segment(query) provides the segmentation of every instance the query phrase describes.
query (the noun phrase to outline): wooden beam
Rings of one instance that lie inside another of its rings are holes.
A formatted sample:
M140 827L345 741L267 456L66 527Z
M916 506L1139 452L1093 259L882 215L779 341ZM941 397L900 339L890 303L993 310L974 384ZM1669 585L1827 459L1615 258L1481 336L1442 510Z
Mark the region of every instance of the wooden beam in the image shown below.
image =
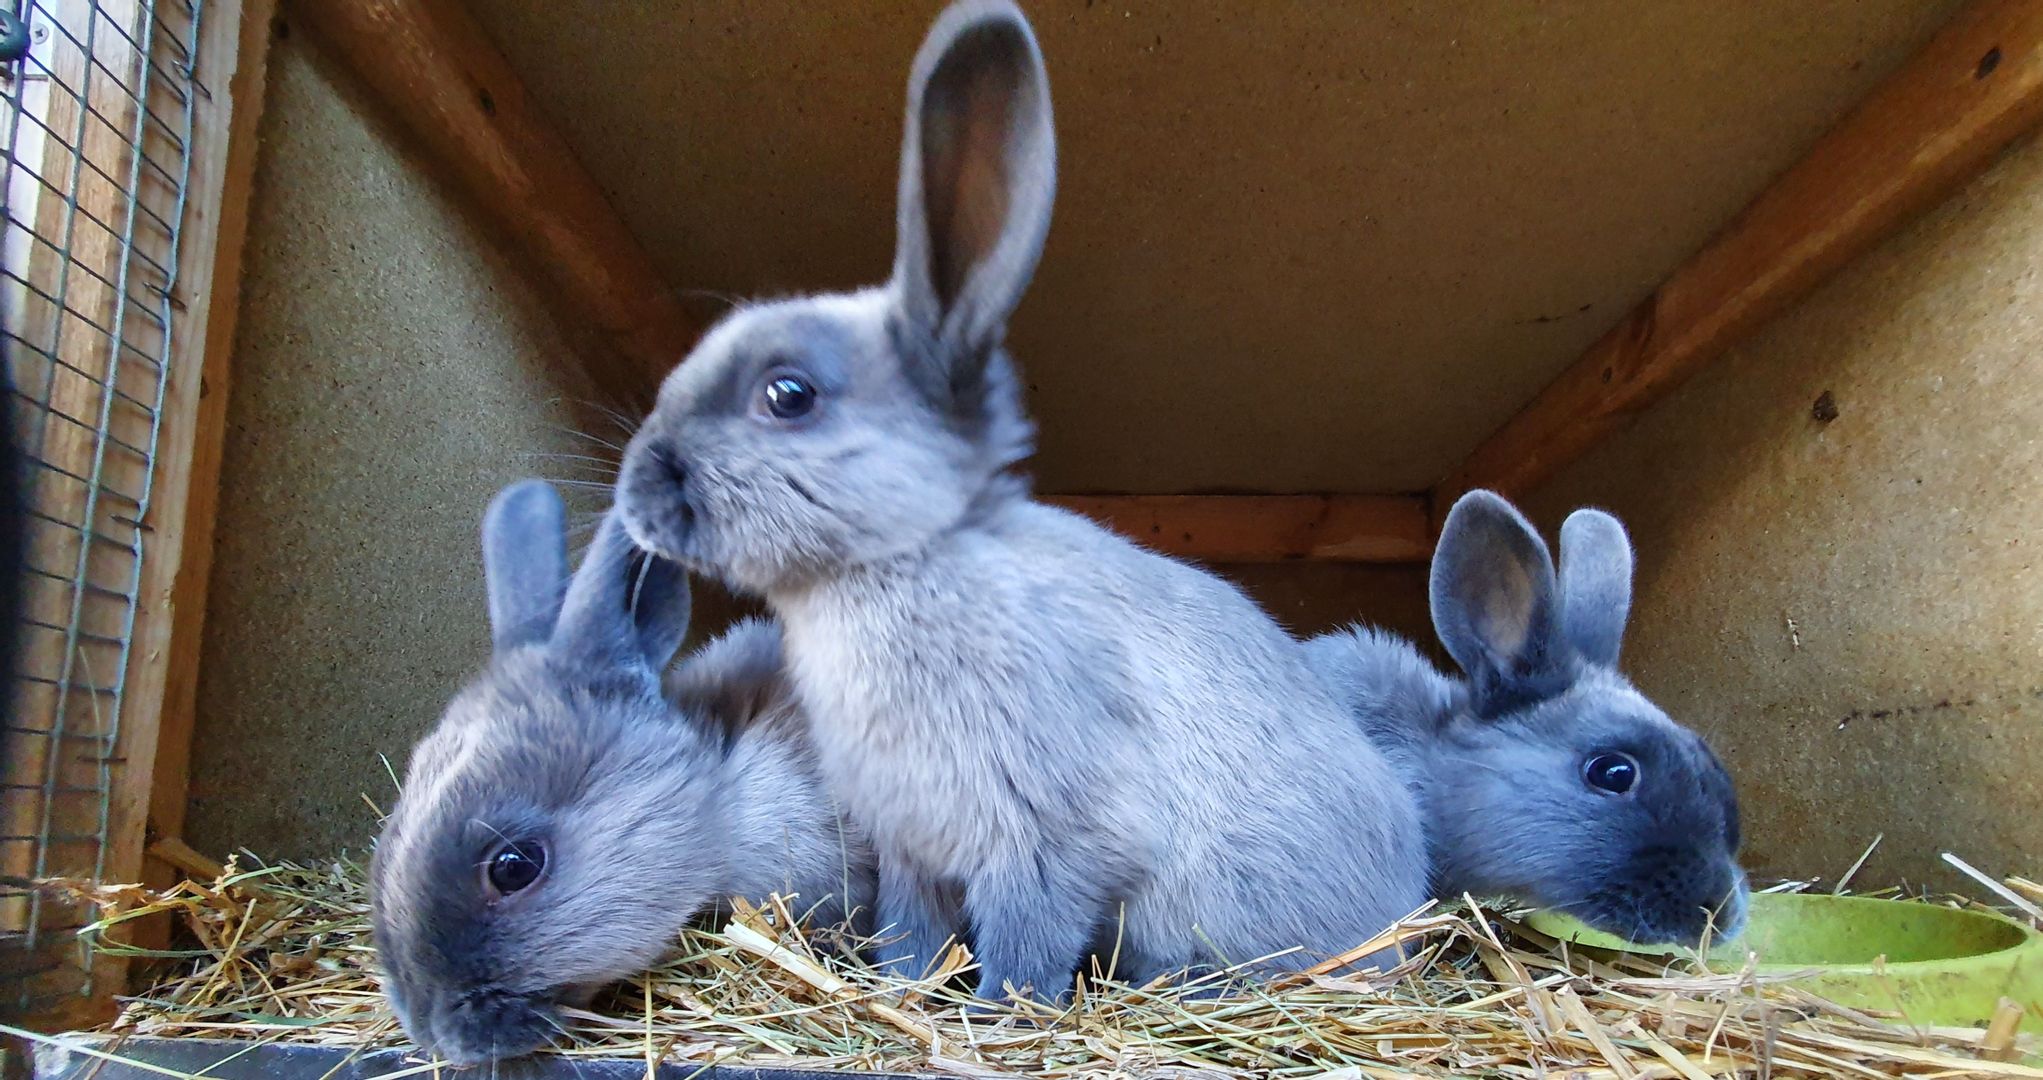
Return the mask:
M1178 557L1222 563L1261 563L1300 560L1394 563L1426 560L1430 553L1427 499L1413 495L1146 495L1100 496L1044 496L1044 500L1085 515L1150 548Z
M1487 441L1436 489L1439 511L1470 488L1486 487L1517 496L1538 485L1686 380L1741 336L1987 165L1997 152L2043 120L2043 4L2033 0L1976 0L1749 205L1732 223Z
M599 388L621 405L650 401L650 392L689 349L699 330L670 293L650 259L497 50L461 4L452 0L309 0L289 9L322 32L425 150L450 168L472 198L521 243L533 262L559 290L563 304L604 331L618 356L597 359L590 373Z
M113 792L106 880L166 886L183 874L159 860L144 864L145 851L187 850L178 838L184 823L189 763L231 374L231 357L240 304L243 259L276 0L208 0L197 36L195 77L207 90L196 98L179 254L180 272L174 295L185 315L174 327L158 436L153 493L145 521L149 530L131 646L120 755L125 764ZM168 926L144 924L135 931L139 944L162 946Z
M159 333L145 312L167 254L145 213L172 201L140 169L134 146L146 76L141 42L150 42L148 15L136 0L53 0L34 9L50 91L30 112L39 112L40 158L35 171L47 187L10 217L31 222L35 238L16 270L32 287L11 298L23 347L11 351L15 385L35 404L25 445L43 467L31 470L33 516L27 519L29 564L44 573L28 577L21 668L35 678L19 683L13 704L19 725L51 735L6 738L4 834L35 839L6 843L0 872L27 877L90 874L105 864L100 838L113 828L98 801L124 771L108 692L123 660L119 637L137 567L138 530L132 509L145 487L146 464L121 446L148 446L148 414L132 404L151 400L159 375L148 361ZM88 995L72 929L90 920L84 906L46 892L35 902L11 896L0 915L9 948L30 945L25 929L34 929L36 970L18 985L36 1023L54 1025L103 1017L124 969L118 958L96 956L89 969L101 994ZM129 239L154 265L127 257Z
M211 883L225 876L227 872L227 865L197 851L180 839L167 838L149 844L147 851L148 857L180 877L204 883Z

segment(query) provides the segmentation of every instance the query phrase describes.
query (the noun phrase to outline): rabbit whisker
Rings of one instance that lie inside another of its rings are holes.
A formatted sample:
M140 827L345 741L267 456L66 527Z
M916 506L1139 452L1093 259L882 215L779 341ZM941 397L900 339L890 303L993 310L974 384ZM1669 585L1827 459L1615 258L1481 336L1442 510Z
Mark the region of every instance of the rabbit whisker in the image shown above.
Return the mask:
M1503 774L1509 772L1504 767L1472 755L1441 755L1440 760L1450 762L1459 765L1470 766L1494 773Z
M621 454L625 451L626 447L620 444L577 428L564 425L548 425L551 429L595 444L612 450Z
M1643 903L1636 897L1631 897L1631 905L1634 916L1634 927L1643 927L1646 922L1646 914ZM1627 946L1639 944L1638 933L1635 931L1627 935Z
M745 304L745 298L739 295L718 290L696 288L674 289L675 295L684 297L713 300L722 304L726 313Z
M636 619L643 588L652 567L652 557L645 557L638 560L638 565L632 581L626 609Z
M642 422L632 418L610 406L586 399L575 399L576 403L600 413L610 419L628 439L636 434Z
M469 819L475 824L480 825L493 833L507 844L515 843L510 837L494 826L482 819L478 818Z
M610 482L581 479L549 477L548 482L557 485L579 489L590 490L613 491L615 486Z
M607 489L613 488L617 473L613 470L602 470L594 467L566 463L560 467L567 473L561 476L543 475L542 478L552 483L586 486L593 485Z
M518 456L528 460L554 460L583 462L614 470L616 464L612 459L600 456L562 451L524 451Z
M870 531L842 514L835 506L823 500L807 486L792 476L782 473L775 473L785 486L811 505L829 516L832 520L844 525L856 527L864 534L871 535Z
M575 1037L571 1031L549 1012L540 1012L541 1019L561 1035L573 1042Z
M804 500L817 507L831 513L833 517L837 516L834 511L823 503L801 483L789 476L783 475L782 478L786 485Z

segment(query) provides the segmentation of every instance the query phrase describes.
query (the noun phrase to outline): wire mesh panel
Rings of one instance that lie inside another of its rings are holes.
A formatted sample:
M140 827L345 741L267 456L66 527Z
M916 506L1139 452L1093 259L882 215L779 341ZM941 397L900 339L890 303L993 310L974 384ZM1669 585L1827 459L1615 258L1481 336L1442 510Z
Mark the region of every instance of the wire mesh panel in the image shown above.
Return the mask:
M28 57L0 68L0 146L4 146L5 219L0 251L0 313L8 340L11 406L30 470L23 617L12 698L0 744L0 1012L38 1013L93 991L93 966L74 933L87 915L79 906L26 887L35 879L63 876L101 878L105 868L125 682L148 532L146 525L171 338L182 308L174 292L195 98L207 91L194 80L192 54L202 0L0 0L28 28Z

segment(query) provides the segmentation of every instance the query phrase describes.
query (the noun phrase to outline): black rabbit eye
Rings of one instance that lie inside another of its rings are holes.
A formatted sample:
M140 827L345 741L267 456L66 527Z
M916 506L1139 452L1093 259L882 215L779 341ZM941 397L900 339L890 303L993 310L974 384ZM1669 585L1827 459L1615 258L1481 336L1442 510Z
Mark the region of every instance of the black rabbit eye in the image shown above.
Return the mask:
M545 867L546 857L542 847L534 843L511 842L499 847L489 858L486 864L489 884L500 893L507 896L529 887L540 877Z
M1639 766L1630 756L1621 753L1610 752L1597 754L1588 759L1584 771L1584 781L1592 787L1613 794L1625 794L1635 786L1639 777Z
M809 381L797 375L783 374L770 379L765 385L764 393L767 410L777 418L785 420L796 419L809 413L815 405L816 391Z

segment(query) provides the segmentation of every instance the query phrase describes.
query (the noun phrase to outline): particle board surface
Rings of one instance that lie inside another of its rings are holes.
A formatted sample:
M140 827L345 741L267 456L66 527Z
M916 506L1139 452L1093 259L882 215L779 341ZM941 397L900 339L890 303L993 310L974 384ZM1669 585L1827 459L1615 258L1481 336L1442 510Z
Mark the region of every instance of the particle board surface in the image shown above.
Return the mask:
M1752 865L1786 874L1837 876L1882 832L1886 840L1861 874L1867 884L1920 881L1960 886L1937 856L1949 850L1989 872L2031 874L2043 855L2043 500L2043 143L2020 144L1957 197L1867 256L1554 482L1531 505L1549 529L1574 504L1602 504L1624 517L1639 547L1639 586L1625 664L1645 691L1712 738L1740 783Z
M189 842L216 857L243 847L271 856L315 856L366 845L375 824L363 794L387 805L393 788L376 754L387 752L396 768L452 692L488 655L476 524L495 488L519 474L587 475L548 454L587 452L566 429L587 425L571 405L587 391L561 382L558 358L570 348L525 276L373 114L347 76L286 20L286 37L273 42L272 97L264 115L228 425L191 780Z
M1362 4L1045 1L1024 3L1041 36L1057 106L1060 197L1042 268L1012 333L1043 431L1039 470L1047 490L1077 493L1416 491L1436 481L1694 250L1956 10L1955 0L1579 1L1533 4L1422 0ZM890 263L895 171L905 70L939 0L708 0L620 4L604 0L475 0L469 5L677 288L711 314L722 298L856 285L879 279Z

